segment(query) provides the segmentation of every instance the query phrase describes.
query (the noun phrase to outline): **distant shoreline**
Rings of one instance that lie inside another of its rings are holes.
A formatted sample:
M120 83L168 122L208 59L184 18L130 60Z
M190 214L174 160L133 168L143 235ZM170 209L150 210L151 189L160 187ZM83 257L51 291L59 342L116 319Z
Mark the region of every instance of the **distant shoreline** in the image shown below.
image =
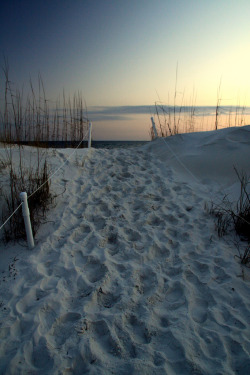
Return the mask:
M109 140L94 140L96 141L92 141L91 146L94 148L109 148L107 149L115 148L119 148L136 147L144 144L150 141L141 141L135 140L137 141ZM38 142L34 141L24 141L20 142L16 142L25 146L34 146L44 148L74 148L78 146L81 141L42 141ZM80 148L87 148L88 146L88 141L83 141L79 147Z

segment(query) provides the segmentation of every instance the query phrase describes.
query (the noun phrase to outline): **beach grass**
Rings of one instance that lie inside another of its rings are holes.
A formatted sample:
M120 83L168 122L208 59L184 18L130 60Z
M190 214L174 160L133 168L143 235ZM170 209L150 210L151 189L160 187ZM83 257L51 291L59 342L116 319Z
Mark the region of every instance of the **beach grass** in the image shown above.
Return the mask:
M246 265L250 268L250 195L249 190L250 178L245 171L239 172L235 167L234 169L240 183L240 194L238 199L236 203L230 201L226 195L222 201L219 205L212 203L209 211L216 219L216 226L217 232L220 237L226 235L230 229L234 231L237 237L235 241L236 248L238 249L238 253L237 257L241 260L241 263ZM241 246L237 246L239 241L242 242L242 241L247 243L243 252L239 250Z
M3 223L11 215L20 204L20 192L25 191L29 198L29 210L33 234L35 236L37 230L44 219L46 212L53 200L50 190L50 184L48 180L49 172L47 161L46 158L42 163L40 159L39 167L33 169L29 167L22 166L21 168L14 168L11 160L9 172L9 178L10 184L7 192L5 188L3 195L4 201L2 209L2 217ZM22 215L19 213L10 218L7 224L3 229L4 233L4 240L6 243L12 240L26 239L26 234Z
M88 124L86 103L84 101L80 92L74 93L73 97L67 94L63 91L63 100L58 99L51 108L51 101L47 99L43 82L41 75L39 73L36 85L36 90L34 83L30 79L29 86L29 91L26 97L24 97L23 91L14 88L9 76L9 66L6 59L3 70L5 84L3 104L0 110L1 125L0 130L0 142L15 143L25 141L35 141L38 145L42 143L46 145L46 141L81 141L87 129Z
M179 91L177 84L178 80L178 65L176 68L176 74L175 89L171 99L169 95L168 96L168 105L164 103L158 95L158 101L155 102L155 112L154 114L158 121L157 128L158 137L166 137L182 133L186 133L210 130L216 130L227 127L235 126L242 126L246 125L245 117L246 119L246 104L241 105L240 99L238 97L236 105L226 106L222 105L223 99L221 92L222 80L220 80L217 90L217 95L216 104L214 110L214 114L211 118L210 125L204 123L204 118L207 117L206 114L197 113L197 105L196 107L197 96L194 88L188 101L185 100L185 90ZM153 129L150 128L149 135L150 133L151 141L155 136ZM224 115L228 112L228 116ZM212 119L214 115L214 122Z
M0 110L1 125L0 130L0 141L4 146L4 154L1 161L0 173L4 172L9 175L9 184L8 188L1 187L3 197L2 212L2 221L4 222L20 204L20 193L26 191L29 198L29 206L34 235L35 234L52 200L48 178L50 168L46 150L41 150L41 146L48 147L49 141L55 141L80 142L86 132L88 124L86 106L80 92L75 93L72 98L63 91L63 103L58 99L54 107L49 108L49 101L46 97L43 81L39 73L37 83L38 90L30 80L27 98L18 88L14 88L9 76L9 62L5 58L3 67L4 83L4 93L3 104ZM7 242L25 237L23 220L21 215L14 215L4 227L4 240ZM23 142L32 142L29 161L24 156ZM31 194L36 191L35 195Z

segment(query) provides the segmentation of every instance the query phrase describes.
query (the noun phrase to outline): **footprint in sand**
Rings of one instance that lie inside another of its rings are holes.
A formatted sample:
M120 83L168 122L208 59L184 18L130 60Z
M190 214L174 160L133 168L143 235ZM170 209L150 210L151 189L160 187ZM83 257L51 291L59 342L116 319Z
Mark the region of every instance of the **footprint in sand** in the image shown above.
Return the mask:
M180 192L182 189L183 188L179 185L177 185L173 187L173 190L176 192Z
M89 225L85 224L81 224L80 226L75 229L71 236L72 240L77 243L85 239L86 235L90 233L92 231Z
M64 344L67 340L71 340L71 336L77 333L76 332L74 328L74 327L79 320L81 319L81 315L78 313L73 312L69 312L57 318L55 322L53 324L48 334L48 342L53 346L59 347Z
M162 348L165 355L168 359L171 359L171 362L175 362L185 358L185 352L182 344L181 341L177 340L174 335L169 328L167 330L161 331L157 335L158 346L159 350ZM183 374L180 372L174 372L174 374Z
M159 227L163 228L165 227L165 223L160 217L155 214L150 214L147 219L147 222L146 223L154 227Z
M91 345L95 349L98 354L101 352L108 353L116 357L120 357L121 355L121 350L120 346L116 340L113 336L106 321L102 319L103 320L94 321L88 324L88 326L90 333L90 338L89 338ZM93 354L95 354L94 352L93 350Z
M232 327L242 330L247 329L247 325L246 325L237 318L235 314L235 316L226 308L222 306L220 310L217 313L216 311L215 317L216 321L221 325Z
M139 186L134 188L135 193L139 195L143 193L145 191L145 187L143 186ZM135 205L135 209L134 207L135 210L140 208L140 207L139 205L137 209ZM137 201L138 205L140 204L140 201Z
M166 275L172 279L177 278L181 275L183 271L181 265L180 267L178 266L172 266L168 265L165 270L164 269Z
M107 203L103 201L99 201L101 202L98 205L98 209L104 217L110 217L112 213L111 212Z
M43 278L40 284L40 288L46 292L48 292L52 290L55 290L57 286L58 282L58 278L54 276L45 276L47 277Z
M134 336L135 337L135 341L139 344L148 344L151 342L153 334L151 333L144 322L139 319L137 319L139 318L135 315L132 314L128 316L127 321L128 326L130 326Z
M218 359L223 362L226 358L226 353L224 343L226 339L227 341L227 336L223 337L223 341L221 340L222 336L219 335L216 331L201 327L197 330L201 340L201 347L204 354L205 355L209 358L209 357L213 359L214 360Z
M139 282L137 286L137 288L140 292L142 294L146 296L151 295L153 294L158 284L157 276L153 269L148 268L146 269L140 273L139 278Z
M125 228L124 230L128 241L130 241L134 242L139 241L141 240L141 236L140 233L129 228L130 229Z
M168 328L170 325L169 318L168 320L167 316L163 316L161 317L160 318L160 326L163 328Z
M79 298L83 298L88 296L92 293L93 289L93 287L91 286L85 281L83 276L81 274L77 279L76 285L77 287L77 295Z
M42 299L48 295L49 293L47 291L40 289L36 289L36 300L38 301Z
M86 255L84 255L83 251L79 250L78 250L72 253L72 255L74 259L73 261L75 266L78 267L82 267L86 264L87 260L88 259Z
M193 298L195 299L191 299L191 301L189 307L191 318L197 323L204 323L207 319L208 304L206 300L199 298Z
M23 316L20 316L20 318L18 317L11 325L10 329L7 329L8 332L9 330L10 337L27 336L31 334L32 332L32 328L33 328L31 323L29 320L25 320ZM3 338L2 336L1 338Z
M149 246L148 257L150 259L161 258L165 259L164 260L168 258L170 254L170 252L165 245L163 245L159 246L158 244L154 243L152 244L154 245Z
M99 231L105 228L106 224L106 219L97 215L95 217L93 214L93 218L92 221L95 228L97 232L98 231Z
M166 360L165 359L162 355L162 354L156 351L154 352L153 361L154 365L158 367L161 366L163 366Z
M34 288L30 288L32 289L29 289L27 294L23 295L17 302L15 307L16 307L17 312L22 315L23 314L29 313L33 308L33 306L36 301L36 293Z
M115 327L115 332L119 340L121 347L123 353L131 358L136 358L137 356L137 346L134 340L132 335L131 337L127 331L127 325L123 326L124 325L115 324L114 329Z
M111 245L116 245L118 242L118 233L116 231L112 231L110 232L109 233L107 239L108 244Z
M124 172L121 174L122 180L123 178L127 179L133 177L129 172Z
M216 282L220 284L227 283L231 278L231 276L225 272L223 268L216 266L214 266L214 270L215 278Z
M43 337L41 337L36 345L33 345L30 341L29 345L25 346L24 349L24 357L29 357L32 365L33 366L39 371L33 373L45 373L49 372L49 369L51 369L53 365L53 360L51 355L47 346L46 339Z
M202 283L204 283L209 282L210 278L211 278L209 266L205 263L204 263L194 260L192 263L192 268L195 274L199 279Z
M94 283L101 280L105 275L107 271L107 267L96 258L90 255L88 256L84 255L82 251L77 251L73 254L74 256L74 261L75 267L81 268L82 271L84 275L87 278L89 282Z
M176 281L170 286L166 293L166 301L172 304L177 302L180 303L184 303L186 299L185 297L183 285L178 281Z
M83 270L88 280L92 283L94 283L101 280L106 274L108 270L107 271L107 267L96 258L89 256Z
M58 303L57 306L54 302L54 304L47 304L42 306L39 310L37 316L39 318L39 322L38 331L40 335L48 334L46 333L51 329L52 325L55 321L57 316L56 312L58 307Z
M98 292L97 297L98 304L102 305L103 307L108 308L108 309L113 307L120 299L120 295L116 295L112 293L103 291L101 287Z

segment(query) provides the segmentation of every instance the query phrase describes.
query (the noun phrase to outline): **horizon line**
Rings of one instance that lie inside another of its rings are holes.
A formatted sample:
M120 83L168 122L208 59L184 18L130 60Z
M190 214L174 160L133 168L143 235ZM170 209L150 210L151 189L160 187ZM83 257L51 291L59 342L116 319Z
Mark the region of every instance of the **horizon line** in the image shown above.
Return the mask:
M157 115L156 107L160 115L164 115L175 114L177 116L187 113L193 112L193 117L208 116L213 116L216 114L216 110L218 110L219 115L233 115L236 113L241 116L250 115L250 106L242 106L238 105L222 106L217 107L216 105L212 106L194 106L172 105L163 104L159 105L128 105L120 106L122 105L112 106L93 106L87 107L87 117L93 121L128 120L128 116L139 115L147 115L152 116Z

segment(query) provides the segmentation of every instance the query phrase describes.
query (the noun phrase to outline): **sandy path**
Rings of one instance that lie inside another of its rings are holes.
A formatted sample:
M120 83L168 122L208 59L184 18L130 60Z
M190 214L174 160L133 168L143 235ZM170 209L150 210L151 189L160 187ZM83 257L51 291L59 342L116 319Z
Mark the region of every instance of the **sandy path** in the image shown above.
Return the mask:
M62 180L67 189L50 218L54 222L46 226L47 234L31 254L17 263L18 276L8 296L2 321L0 350L1 358L0 372L11 374L208 374L245 374L250 367L249 355L249 316L246 301L248 290L237 276L240 267L232 261L233 250L215 236L213 219L204 211L204 200L186 183L176 183L171 169L166 167L163 175L161 163L153 160L152 155L139 148L128 150L94 150L81 168L72 161ZM70 194L72 200L67 204Z

